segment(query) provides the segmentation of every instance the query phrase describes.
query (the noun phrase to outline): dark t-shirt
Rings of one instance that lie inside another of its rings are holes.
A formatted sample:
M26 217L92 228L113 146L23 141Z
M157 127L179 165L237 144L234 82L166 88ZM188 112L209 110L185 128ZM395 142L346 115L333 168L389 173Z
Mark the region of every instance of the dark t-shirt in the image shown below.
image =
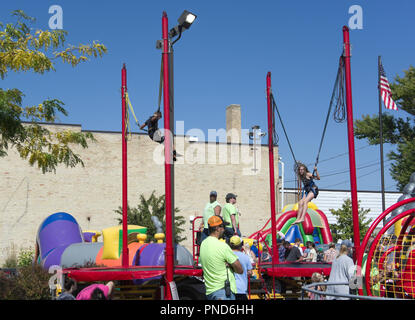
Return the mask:
M286 257L286 261L290 261L291 262L296 261L302 256L300 251L298 247L294 246L293 246L290 251L287 258Z
M148 129L148 135L153 139L154 134L158 129L158 119L154 120L153 121L151 116L145 123L147 125Z

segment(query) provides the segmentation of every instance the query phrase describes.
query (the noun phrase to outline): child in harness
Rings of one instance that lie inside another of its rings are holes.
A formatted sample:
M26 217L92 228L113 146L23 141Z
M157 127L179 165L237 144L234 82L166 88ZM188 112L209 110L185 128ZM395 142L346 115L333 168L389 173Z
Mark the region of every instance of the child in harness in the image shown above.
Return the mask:
M308 204L311 200L316 198L318 194L318 188L313 179L320 180L320 177L316 166L314 169L313 173L310 173L305 165L300 162L297 167L297 171L298 179L303 183L302 195L301 199L298 204L297 220L292 223L298 224L303 222L308 208Z

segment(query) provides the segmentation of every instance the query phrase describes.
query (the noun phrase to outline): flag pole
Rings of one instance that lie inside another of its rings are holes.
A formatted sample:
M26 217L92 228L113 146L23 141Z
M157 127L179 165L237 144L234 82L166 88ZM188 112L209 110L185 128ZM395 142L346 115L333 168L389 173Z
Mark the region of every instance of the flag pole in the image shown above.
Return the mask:
M379 123L380 145L380 152L381 174L381 185L382 207L382 212L386 211L385 210L385 204L384 171L384 167L383 146L383 129L382 108L381 87L380 88L381 82L381 56L378 56L378 89L379 111ZM385 219L383 219L383 225L385 225Z

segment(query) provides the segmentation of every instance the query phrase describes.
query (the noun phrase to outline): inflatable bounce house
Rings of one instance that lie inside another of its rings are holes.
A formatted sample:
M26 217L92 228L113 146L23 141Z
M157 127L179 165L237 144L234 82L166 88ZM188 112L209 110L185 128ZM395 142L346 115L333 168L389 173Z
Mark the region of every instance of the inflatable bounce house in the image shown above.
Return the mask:
M72 215L64 212L58 212L47 217L41 224L37 232L36 245L36 262L48 270L52 265L57 265L63 268L83 267L89 264L101 266L113 267L122 265L122 226L114 226L102 230L102 232L96 231L87 231L83 232L76 220ZM165 243L163 243L164 235L163 233L156 234L157 243L145 243L147 228L135 225L128 225L128 234L129 266L164 266L164 256ZM179 245L176 245L177 260L179 265L193 265L192 254L185 248ZM103 235L103 241L98 243L98 238Z
M415 172L410 176L410 180L403 190L403 195L399 198L397 203L393 205L380 215L372 224L363 240L357 262L357 271L362 278L362 287L359 292L360 294L381 297L404 299L415 299L415 182ZM387 221L383 226L383 220Z
M294 243L295 239L300 238L304 245L307 241L313 241L316 245L321 244L327 244L333 241L326 215L320 210L317 207L314 203L309 202L305 220L300 224L292 224L296 219L298 207L298 203L286 205L283 209L282 212L276 215L276 229L284 234L285 240ZM257 239L260 241L266 241L270 247L272 243L271 234L271 223L270 218L263 228L253 234L248 238L253 239Z

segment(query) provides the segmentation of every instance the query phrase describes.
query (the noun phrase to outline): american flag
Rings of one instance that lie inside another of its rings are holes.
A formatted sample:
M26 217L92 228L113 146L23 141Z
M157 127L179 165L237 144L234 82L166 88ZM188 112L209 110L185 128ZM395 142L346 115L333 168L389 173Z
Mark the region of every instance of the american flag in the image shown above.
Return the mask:
M379 67L380 69L380 84L381 96L386 108L394 110L398 110L398 108L396 104L392 98L389 83L387 78L382 64L381 63Z

